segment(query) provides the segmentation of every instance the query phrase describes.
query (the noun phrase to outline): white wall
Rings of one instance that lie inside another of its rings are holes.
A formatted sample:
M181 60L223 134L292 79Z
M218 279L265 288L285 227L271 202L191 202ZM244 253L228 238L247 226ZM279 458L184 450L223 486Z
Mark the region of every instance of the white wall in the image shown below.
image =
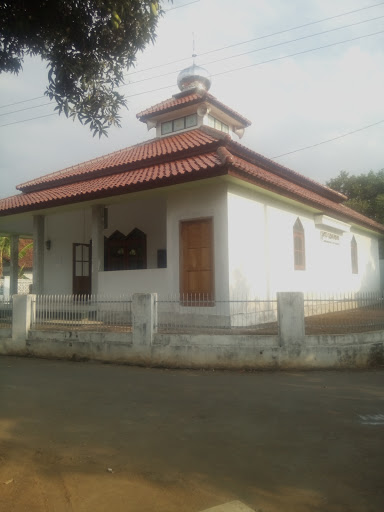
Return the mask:
M164 197L144 196L134 198L128 197L127 202L108 206L108 227L104 232L105 236L109 237L116 229L127 236L133 229L137 228L144 232L147 236L147 268L157 268L157 249L166 249L166 202Z
M167 238L169 277L169 289L174 293L178 293L180 289L179 270L179 234L181 221L212 217L213 221L214 244L215 294L216 298L227 297L228 291L228 250L227 201L227 185L217 181L208 185L206 181L202 184L196 183L190 186L177 189L169 193L167 205Z
M91 208L87 207L76 211L59 213L45 216L45 240L51 240L51 250L44 248L45 256L44 292L48 294L72 294L72 243L89 243L91 238ZM108 228L104 230L104 235L108 237L117 229L126 235L135 228L142 230L147 236L147 268L157 268L157 249L166 249L166 203L164 198L144 195L140 198L127 196L127 202L108 205ZM119 290L125 289L133 276L132 271L126 271L119 273L119 280L112 277L113 272L105 272L106 276L102 282L106 289L99 288L100 293L111 293L112 287L110 283L114 283ZM108 274L111 274L109 282ZM146 271L135 271L140 273ZM148 277L150 283L152 278ZM146 289L142 291L153 291ZM142 279L145 274L141 274Z
M255 295L260 298L273 298L277 291L314 291L335 292L380 290L380 280L377 237L359 228L352 228L351 233L343 233L338 246L320 240L320 228L315 226L313 213L297 205L285 204L265 194L217 180L206 180L168 189L166 194L139 194L135 197L127 197L127 203L109 205L109 226L103 233L108 236L117 229L126 235L136 227L147 233L148 270L100 273L101 293L111 293L115 289L117 293L152 292L175 294L179 292L179 233L181 221L211 217L213 221L214 242L215 295L218 299L227 297L229 288L234 296ZM50 252L45 249L45 293L72 293L72 243L89 243L91 236L91 211L89 207L71 212L58 213L45 217L46 240L50 239L52 243ZM292 228L298 216L305 230L306 253L306 271L294 271ZM353 234L357 238L359 273L353 276L351 270L350 241ZM167 248L168 269L157 269L157 250Z
M260 298L272 298L277 291L332 292L367 291L378 291L380 287L380 280L377 237L361 229L352 228L351 232L337 232L340 236L338 245L323 241L320 237L321 230L332 231L332 228L315 226L314 213L306 210L299 205L284 204L269 196L231 185L228 196L229 281L232 295L254 295ZM298 216L301 220L305 234L306 258L306 270L294 270L293 239L293 226ZM359 270L358 274L352 274L350 244L353 234L357 240Z
M135 293L156 293L163 297L168 297L171 293L169 286L169 281L170 268L163 268L161 269L153 269L133 270L117 271L99 272L99 287L102 294L111 295L131 295Z
M48 251L44 246L44 293L51 294L72 294L72 275L73 243L89 243L91 238L91 209L82 209L71 212L58 213L45 216L45 240L51 240L51 249Z

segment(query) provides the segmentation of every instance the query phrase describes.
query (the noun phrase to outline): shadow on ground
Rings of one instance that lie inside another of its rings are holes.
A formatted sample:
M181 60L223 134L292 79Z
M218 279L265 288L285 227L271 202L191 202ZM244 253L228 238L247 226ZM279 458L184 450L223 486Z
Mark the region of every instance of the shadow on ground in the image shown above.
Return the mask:
M194 512L238 498L258 512L381 512L384 508L383 472L384 452L384 425L369 425L361 423L360 416L384 413L384 371L265 372L253 373L160 370L88 363L78 363L2 357L0 363L0 510L25 511L125 511Z

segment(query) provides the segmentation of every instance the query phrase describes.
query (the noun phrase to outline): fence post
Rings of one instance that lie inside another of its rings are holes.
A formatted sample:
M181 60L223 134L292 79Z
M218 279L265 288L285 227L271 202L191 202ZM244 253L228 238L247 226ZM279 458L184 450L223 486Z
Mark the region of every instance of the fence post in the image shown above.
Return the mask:
M132 299L133 333L133 344L136 346L144 346L151 347L153 340L153 336L157 329L157 293L138 293L133 295Z
M294 343L296 344L304 342L305 336L304 309L304 296L302 292L277 292L278 310L278 322L280 345L282 346Z
M30 329L32 317L32 305L36 295L13 295L13 303L12 326L12 340L18 342L27 340L28 334Z

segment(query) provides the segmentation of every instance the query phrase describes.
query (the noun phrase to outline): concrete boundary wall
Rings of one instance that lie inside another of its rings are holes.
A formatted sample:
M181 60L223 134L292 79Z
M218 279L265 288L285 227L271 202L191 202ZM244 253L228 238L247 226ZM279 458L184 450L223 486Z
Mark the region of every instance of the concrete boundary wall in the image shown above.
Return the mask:
M360 368L384 365L384 331L354 334L334 335L303 336L302 326L297 320L301 314L294 307L301 308L301 299L293 294L285 294L279 306L279 317L283 317L282 323L288 328L277 336L233 334L199 334L181 333L175 334L157 333L156 328L157 313L154 294L138 294L134 299L132 332L95 332L75 330L58 331L50 330L30 330L27 305L31 300L14 301L18 310L14 316L18 324L13 329L13 338L0 337L0 354L79 360L94 360L136 365L182 368L259 369L279 369ZM26 316L24 324L22 311Z

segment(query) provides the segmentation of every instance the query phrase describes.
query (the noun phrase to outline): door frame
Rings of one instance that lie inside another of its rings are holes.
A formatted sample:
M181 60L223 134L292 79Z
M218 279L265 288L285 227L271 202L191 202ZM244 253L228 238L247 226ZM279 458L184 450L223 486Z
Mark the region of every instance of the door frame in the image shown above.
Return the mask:
M72 291L73 295L90 295L92 292L92 242L88 243L73 243L72 246ZM89 276L76 276L76 265L77 261L85 262L87 260L76 260L76 248L79 246L84 246L88 247L88 256L89 254L88 263L88 270ZM88 277L89 281L89 285L87 293L79 293L75 292L75 281L76 277Z
M214 216L205 216L203 217L190 218L179 220L179 286L180 304L184 306L197 307L211 307L215 306L215 256L214 233ZM200 301L196 304L191 305L190 301L182 299L182 287L184 280L183 274L184 264L184 260L182 238L182 224L204 221L210 221L211 227L211 261L212 275L211 296L205 301Z

